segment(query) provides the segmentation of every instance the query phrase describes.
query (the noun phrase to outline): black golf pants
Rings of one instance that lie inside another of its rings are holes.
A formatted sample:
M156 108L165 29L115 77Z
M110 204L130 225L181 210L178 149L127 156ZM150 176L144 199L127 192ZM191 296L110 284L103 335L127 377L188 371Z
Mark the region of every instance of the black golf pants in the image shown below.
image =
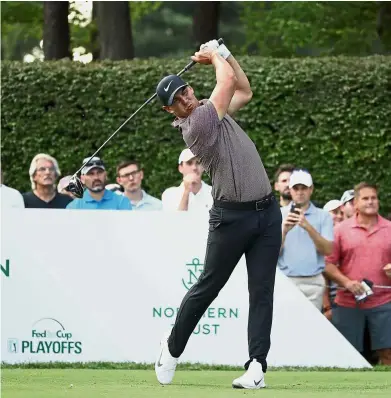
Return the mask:
M203 271L198 280L187 293L183 299L170 336L168 340L168 345L171 355L178 358L183 352L190 336L202 316L224 286L244 253L246 259L248 278L249 302L248 336L249 358L245 365L246 370L253 357L262 364L264 373L267 367L266 358L270 348L270 337L273 313L273 298L276 268L281 244L281 212L276 200L273 196L266 207L259 210L235 210L219 207L215 204L210 211L208 239Z

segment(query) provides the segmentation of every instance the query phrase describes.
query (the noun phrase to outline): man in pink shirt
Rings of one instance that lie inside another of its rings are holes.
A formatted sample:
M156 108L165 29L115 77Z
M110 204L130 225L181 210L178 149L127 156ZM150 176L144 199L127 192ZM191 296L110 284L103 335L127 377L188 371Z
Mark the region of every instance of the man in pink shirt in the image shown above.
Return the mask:
M373 287L374 294L361 301L356 300L354 296L358 296L366 292L360 282L364 279L371 281L374 285L391 286L391 281L389 269L391 261L391 222L378 215L379 203L376 185L365 183L360 183L354 189L354 204L356 215L340 223L335 230L333 252L330 256L326 257L326 275L346 289L337 291L336 301L337 307L333 310L332 321L337 328L358 351L363 352L363 339L365 322L368 322L372 349L377 350L380 364L391 365L391 289Z

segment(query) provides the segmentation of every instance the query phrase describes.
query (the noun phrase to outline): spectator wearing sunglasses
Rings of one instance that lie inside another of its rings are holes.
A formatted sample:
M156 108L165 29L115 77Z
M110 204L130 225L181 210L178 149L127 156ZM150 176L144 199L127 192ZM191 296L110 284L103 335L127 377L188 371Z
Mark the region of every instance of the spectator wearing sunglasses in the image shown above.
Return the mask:
M117 183L123 188L124 194L131 202L133 210L140 211L154 211L162 209L162 202L158 199L146 193L142 188L142 183L144 176L144 172L137 161L130 160L126 160L117 165Z
M57 160L53 157L47 154L37 154L32 161L29 170L32 191L23 194L23 197L25 208L44 208L65 209L68 204L72 201L72 198L57 191L56 186L56 182L61 174Z
M73 200L67 207L67 209L82 209L105 210L132 210L132 206L129 200L126 196L119 195L105 188L107 181L107 174L105 166L102 160L98 157L94 157L91 159L87 158L83 159L83 164L88 162L81 171L81 182L85 185L86 189L82 198Z

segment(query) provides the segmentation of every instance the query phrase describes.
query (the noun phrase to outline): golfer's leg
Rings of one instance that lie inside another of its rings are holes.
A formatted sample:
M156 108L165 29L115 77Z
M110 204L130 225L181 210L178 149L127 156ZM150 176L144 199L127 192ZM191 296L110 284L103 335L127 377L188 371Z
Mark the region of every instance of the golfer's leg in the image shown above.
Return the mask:
M190 336L203 314L216 297L228 280L231 274L244 252L245 238L245 232L240 230L240 222L238 225L226 224L226 219L233 219L226 209L224 211L224 223L210 223L206 255L204 263L204 270L196 283L188 292L182 301L175 323L168 341L169 350L172 356L178 358L184 350Z
M260 229L260 233L246 253L246 259L248 274L249 300L248 339L250 360L245 364L246 370L250 362L254 358L261 363L264 373L267 369L267 365L266 358L270 348L270 336L272 324L273 312L273 300L276 268L281 244L281 214L277 204L272 204L265 212L259 214Z

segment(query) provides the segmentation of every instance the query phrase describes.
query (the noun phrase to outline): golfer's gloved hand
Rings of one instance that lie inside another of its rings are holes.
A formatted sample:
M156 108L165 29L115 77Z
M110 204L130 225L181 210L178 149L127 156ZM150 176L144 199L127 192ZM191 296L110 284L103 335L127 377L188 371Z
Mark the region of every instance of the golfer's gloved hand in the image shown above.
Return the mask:
M219 45L218 41L216 40L212 40L205 43L200 46L200 50L207 48L211 50L217 50L220 55L225 59L227 59L231 53L230 52L227 47L223 44Z

